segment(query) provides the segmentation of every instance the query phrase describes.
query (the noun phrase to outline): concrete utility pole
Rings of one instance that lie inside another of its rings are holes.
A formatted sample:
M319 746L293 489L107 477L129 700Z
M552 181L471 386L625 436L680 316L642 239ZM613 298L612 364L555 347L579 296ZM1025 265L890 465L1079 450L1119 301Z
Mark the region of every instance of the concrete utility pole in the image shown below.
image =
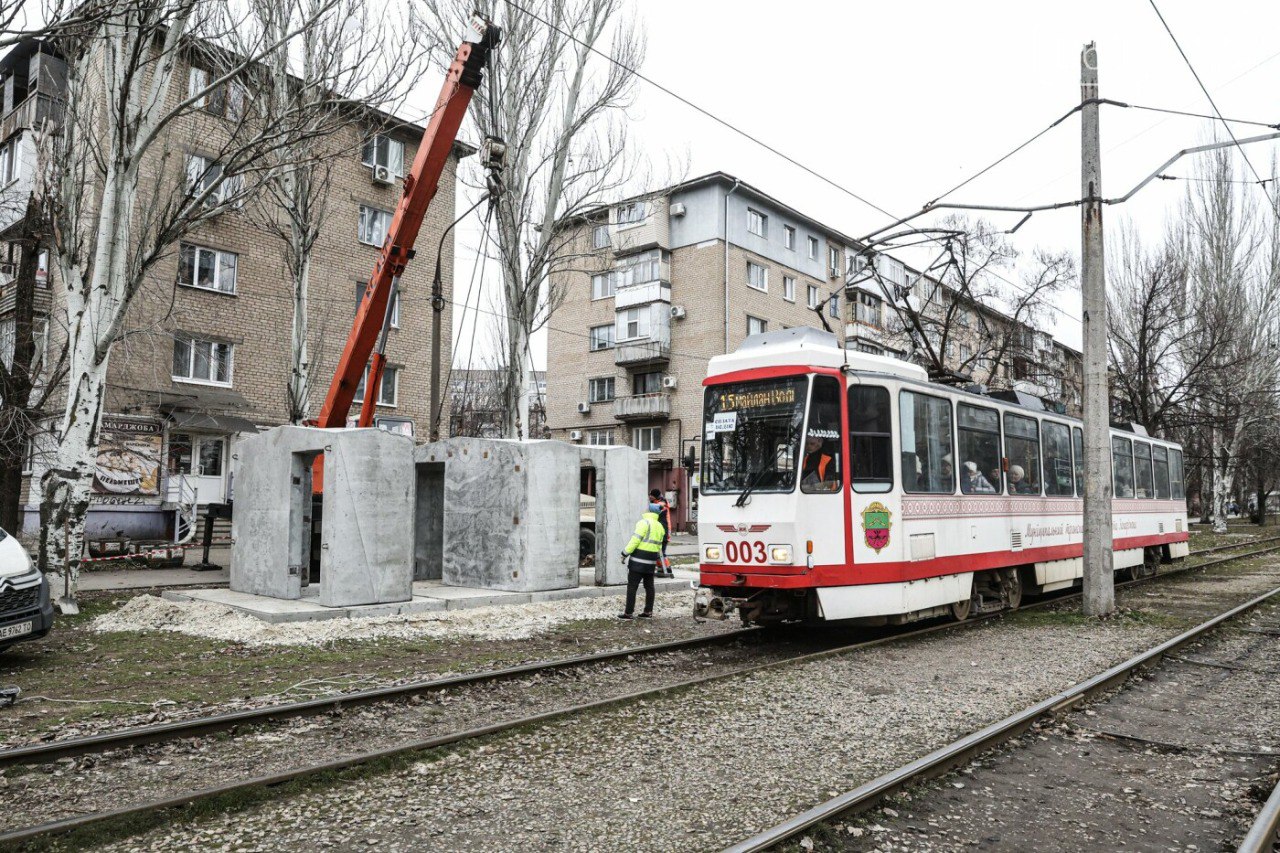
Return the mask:
M1106 616L1115 610L1112 544L1112 486L1109 420L1107 303L1105 286L1099 118L1099 104L1087 102L1099 98L1097 53L1094 42L1085 45L1081 55L1082 139L1082 266L1084 387L1083 425L1085 481L1083 547L1083 611L1088 616Z

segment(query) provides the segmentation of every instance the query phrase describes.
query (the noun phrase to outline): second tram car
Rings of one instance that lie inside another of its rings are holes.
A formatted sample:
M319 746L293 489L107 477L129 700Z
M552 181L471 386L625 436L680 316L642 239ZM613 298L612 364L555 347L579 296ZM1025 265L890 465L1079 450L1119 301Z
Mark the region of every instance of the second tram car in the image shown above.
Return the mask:
M863 623L901 622L1018 607L1023 595L1070 587L1082 577L1083 435L1078 419L930 382L923 368L899 360L843 350L832 335L808 328L753 335L734 353L712 358L705 385L698 528L701 584L694 603L697 615L723 618L736 611L745 623L857 620ZM1140 577L1189 554L1182 453L1178 444L1112 428L1114 568Z

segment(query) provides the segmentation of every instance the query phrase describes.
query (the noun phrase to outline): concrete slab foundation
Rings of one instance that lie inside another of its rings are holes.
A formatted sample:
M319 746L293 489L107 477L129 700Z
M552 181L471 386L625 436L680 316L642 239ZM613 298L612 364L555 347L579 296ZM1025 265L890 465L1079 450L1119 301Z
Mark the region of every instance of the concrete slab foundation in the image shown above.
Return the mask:
M507 592L473 588L443 586L439 581L414 582L412 600L396 603L341 607L328 607L321 604L318 597L307 596L299 599L287 600L224 589L167 589L161 594L164 599L178 602L201 601L225 606L268 623L311 621L339 618L382 617L489 606L506 606L551 601L624 595L626 588L590 586L531 593ZM677 570L675 579L655 579L657 592L690 591L690 582L697 578L696 572Z
M443 512L438 540L426 508L416 511L419 525L414 558L426 564L415 573L441 579L445 585L530 593L578 586L578 507L580 456L578 447L558 441L509 441L459 437L421 446L414 450L414 463L423 474L418 483L430 482L440 472L438 490L418 490L417 505L442 500Z
M323 455L324 485L323 518L321 529L319 605L330 608L410 601L412 596L414 476L412 440L377 429L320 429L283 425L241 440L237 446L238 470L230 578L231 591L288 600L300 599L308 582L311 560L312 461Z

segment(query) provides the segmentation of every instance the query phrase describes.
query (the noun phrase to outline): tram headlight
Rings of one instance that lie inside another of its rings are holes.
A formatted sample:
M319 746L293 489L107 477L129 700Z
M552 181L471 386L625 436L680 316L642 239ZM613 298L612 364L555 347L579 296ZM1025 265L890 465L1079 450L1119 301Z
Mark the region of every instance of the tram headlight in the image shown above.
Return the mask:
M792 552L790 546L784 545L770 545L770 562L774 564L792 564Z
M718 563L723 561L723 550L721 545L707 545L704 549L704 558L706 562Z

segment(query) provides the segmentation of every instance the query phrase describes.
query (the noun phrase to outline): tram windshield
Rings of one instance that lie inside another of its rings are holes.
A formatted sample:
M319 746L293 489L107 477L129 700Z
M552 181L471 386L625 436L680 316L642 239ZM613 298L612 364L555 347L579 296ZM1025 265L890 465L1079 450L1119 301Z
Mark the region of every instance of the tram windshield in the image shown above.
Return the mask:
M783 378L717 385L707 388L704 403L704 441L703 468L700 490L704 495L748 491L755 493L791 492L796 483L808 377Z

